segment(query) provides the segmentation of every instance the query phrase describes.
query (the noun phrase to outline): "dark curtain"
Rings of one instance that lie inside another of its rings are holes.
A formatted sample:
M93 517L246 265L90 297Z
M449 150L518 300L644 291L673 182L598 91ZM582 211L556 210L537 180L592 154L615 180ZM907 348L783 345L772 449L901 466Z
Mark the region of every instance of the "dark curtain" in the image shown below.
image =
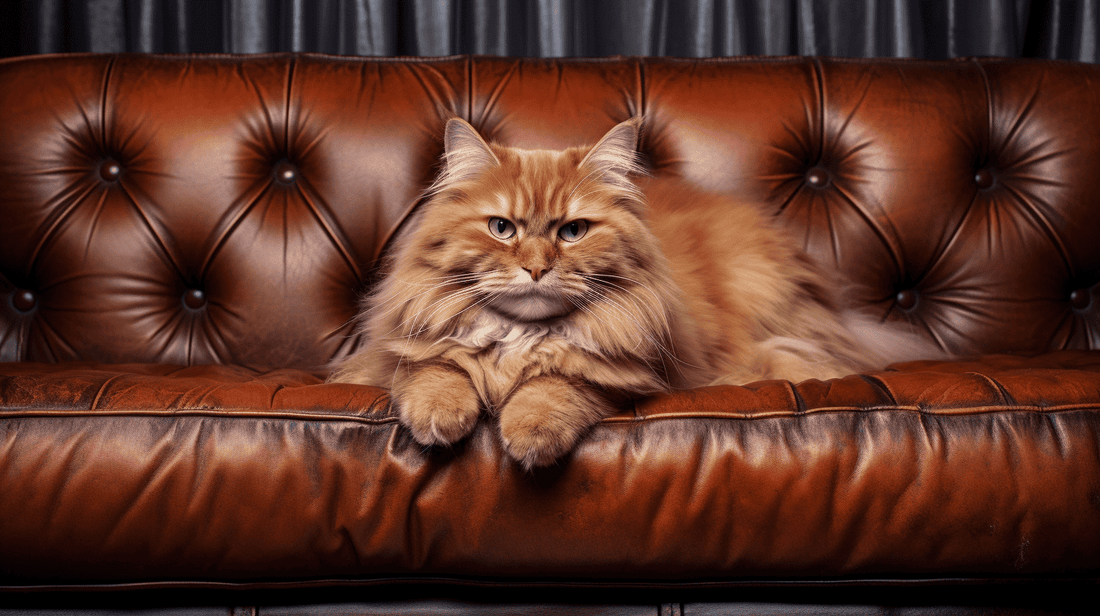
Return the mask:
M627 55L719 56L796 54L865 57L893 56L939 58L976 55L1057 58L1094 62L1100 60L1100 0L414 0L0 0L0 53L7 55L77 51L118 52L230 52L309 51L368 56L429 56L470 53L541 57Z

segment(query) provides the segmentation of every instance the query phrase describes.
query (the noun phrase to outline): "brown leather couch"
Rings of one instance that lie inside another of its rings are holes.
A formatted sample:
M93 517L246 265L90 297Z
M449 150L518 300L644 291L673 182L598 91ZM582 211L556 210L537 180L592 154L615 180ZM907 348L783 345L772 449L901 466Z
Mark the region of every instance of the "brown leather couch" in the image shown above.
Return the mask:
M937 62L795 58L711 60L642 59L528 60L494 58L370 59L299 55L231 56L64 55L0 61L0 388L0 615L141 607L153 613L380 613L388 611L530 613L561 607L612 613L876 613L995 607L1011 613L1087 610L1069 596L1095 591L1100 567L1100 352L1100 179L1100 66L988 59ZM648 119L641 150L651 168L767 204L814 256L849 280L845 301L923 332L960 361L909 363L837 380L706 388L655 397L603 422L559 465L527 474L504 455L489 419L454 449L424 450L395 422L384 390L323 382L326 364L357 347L353 316L385 245L437 171L445 119L460 115L495 140L528 148L591 144L615 123L639 113Z

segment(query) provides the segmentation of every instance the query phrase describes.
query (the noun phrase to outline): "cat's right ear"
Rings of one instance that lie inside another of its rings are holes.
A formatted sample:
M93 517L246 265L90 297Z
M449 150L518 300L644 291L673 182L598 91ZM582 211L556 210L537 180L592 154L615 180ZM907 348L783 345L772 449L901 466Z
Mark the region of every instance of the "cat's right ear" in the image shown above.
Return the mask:
M630 177L644 173L636 152L642 118L634 117L615 126L590 150L580 164L581 167L588 166L597 170L604 181L628 193L632 193L637 190Z
M452 118L447 122L444 136L445 162L443 175L445 183L459 182L472 179L489 169L499 165L499 161L489 145L468 122L459 118Z

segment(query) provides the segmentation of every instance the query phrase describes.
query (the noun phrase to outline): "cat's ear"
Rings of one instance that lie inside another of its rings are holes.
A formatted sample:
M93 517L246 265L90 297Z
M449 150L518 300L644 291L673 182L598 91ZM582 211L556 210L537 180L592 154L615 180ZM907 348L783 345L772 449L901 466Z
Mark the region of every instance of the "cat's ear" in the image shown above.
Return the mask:
M581 167L587 166L594 167L609 184L632 191L635 187L629 176L643 173L643 169L638 159L637 150L641 119L636 117L627 120L615 126L589 151L580 164Z
M487 170L498 165L499 161L488 144L468 122L459 118L452 118L447 122L444 136L445 162L443 177L448 184L472 179Z

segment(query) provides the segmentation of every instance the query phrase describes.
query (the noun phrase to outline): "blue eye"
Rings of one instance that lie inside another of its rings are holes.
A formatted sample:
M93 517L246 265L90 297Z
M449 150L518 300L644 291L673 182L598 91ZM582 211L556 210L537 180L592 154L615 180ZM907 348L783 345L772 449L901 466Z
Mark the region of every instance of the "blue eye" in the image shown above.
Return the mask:
M582 220L579 220L564 224L559 230L558 234L561 239L570 242L575 242L585 235L588 227L586 221Z
M489 219L489 230L497 239L508 239L515 235L516 231L515 225L510 221L497 217L493 217Z

